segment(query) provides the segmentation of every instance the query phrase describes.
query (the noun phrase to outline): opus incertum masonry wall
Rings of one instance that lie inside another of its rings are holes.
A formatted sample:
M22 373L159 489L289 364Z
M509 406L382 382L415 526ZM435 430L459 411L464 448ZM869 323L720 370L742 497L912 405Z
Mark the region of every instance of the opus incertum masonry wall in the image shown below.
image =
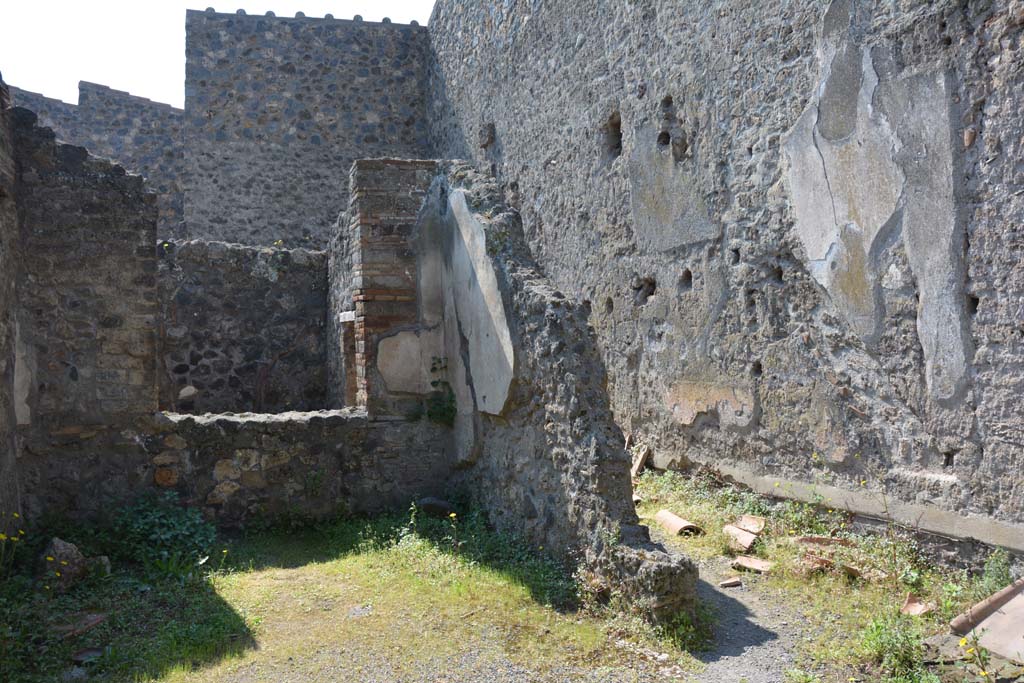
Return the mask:
M325 249L337 215L347 207L348 173L354 159L382 157L417 158L427 157L426 82L429 41L426 27L318 18L258 16L189 11L186 20L186 107L185 150L187 173L184 214L191 237L265 245L281 240L286 246Z
M571 299L590 302L616 420L653 446L657 466L674 468L702 462L771 495L827 499L833 504L953 535L981 537L1024 551L1024 265L1024 223L1021 40L1024 20L1019 3L793 1L704 3L648 2L478 3L440 0L430 21L433 61L429 120L437 157L470 158L495 175L521 210L528 243L554 284Z
M79 98L77 106L17 88L11 88L13 103L31 110L37 114L42 124L53 129L60 140L85 147L95 155L117 161L127 169L146 177L149 189L158 195L158 229L161 237L181 236L183 229L183 198L181 182L184 160L182 132L183 111L166 104L155 102L101 85L82 81L79 85Z
M181 112L83 82L77 107L19 91L14 98L42 115L4 108L0 155L0 495L31 512L95 510L98 495L116 497L150 486L172 488L225 524L295 508L314 516L373 508L459 487L475 492L495 523L615 576L642 576L635 595L672 596L664 605L691 605L694 567L651 546L631 507L622 429L652 444L657 467L685 469L702 463L768 494L807 499L1024 552L1024 259L1024 143L1021 3L857 3L850 0L724 1L715 8L669 0L481 3L438 0L429 28L338 19L187 12L186 106Z

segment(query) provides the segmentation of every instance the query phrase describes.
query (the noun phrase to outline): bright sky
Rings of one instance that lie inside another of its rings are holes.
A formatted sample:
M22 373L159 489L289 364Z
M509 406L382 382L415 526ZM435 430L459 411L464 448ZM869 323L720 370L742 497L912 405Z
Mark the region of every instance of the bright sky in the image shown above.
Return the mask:
M185 67L185 10L213 7L220 12L233 12L240 8L252 15L273 11L278 17L289 17L301 10L307 17L322 17L329 12L339 19L349 19L358 14L368 21L377 21L386 16L399 24L415 20L426 26L435 0L0 0L0 70L6 83L76 104L79 80L90 81L179 107L183 107Z

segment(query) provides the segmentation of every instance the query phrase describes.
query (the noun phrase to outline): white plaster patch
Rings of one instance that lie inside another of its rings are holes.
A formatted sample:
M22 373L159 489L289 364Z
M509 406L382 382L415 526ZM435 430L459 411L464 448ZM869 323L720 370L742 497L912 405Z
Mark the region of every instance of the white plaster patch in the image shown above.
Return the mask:
M739 386L692 380L682 380L673 385L669 390L666 397L666 404L676 421L680 424L688 426L693 424L701 414L716 413L721 427L745 428L751 425L755 416L755 397L749 387Z
M438 379L431 371L434 359L444 357L444 335L440 328L424 331L404 331L381 340L378 345L377 358L377 366L388 390L392 392L425 395L435 390L431 383Z
M792 128L783 146L788 162L787 180L796 219L795 230L803 247L809 272L826 289L857 335L870 344L878 340L884 315L880 285L892 290L903 283L902 273L877 273L876 245L887 226L901 229L904 249L917 285L920 303L916 328L926 361L926 384L930 395L937 400L950 400L961 392L966 374L966 338L963 305L963 234L957 225L947 79L944 74L918 74L879 83L869 49L860 49L860 86L855 100L845 101L852 89L830 80L835 59L848 53L830 48L821 54L825 76L816 98ZM831 124L854 117L845 107L854 107L856 112L854 128L848 137L832 141L821 134L820 119L827 93Z

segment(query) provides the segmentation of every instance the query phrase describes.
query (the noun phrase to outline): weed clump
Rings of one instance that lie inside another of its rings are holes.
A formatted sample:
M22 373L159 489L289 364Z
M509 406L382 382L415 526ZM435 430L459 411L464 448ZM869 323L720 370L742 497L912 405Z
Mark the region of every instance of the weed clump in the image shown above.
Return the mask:
M866 658L880 667L883 677L880 683L939 683L940 679L935 673L928 671L922 663L923 655L922 633L919 623L911 618L895 613L878 616L869 623L862 634L861 645Z

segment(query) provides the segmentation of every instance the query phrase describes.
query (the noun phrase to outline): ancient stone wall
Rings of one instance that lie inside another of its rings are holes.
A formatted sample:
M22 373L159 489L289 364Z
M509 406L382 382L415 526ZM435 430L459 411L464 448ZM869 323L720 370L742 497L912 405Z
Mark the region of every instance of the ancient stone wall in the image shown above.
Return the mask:
M14 397L15 352L17 322L16 279L18 264L18 231L14 192L16 172L12 136L8 120L9 96L6 85L0 79L0 533L17 532L10 524L10 512L20 512L20 501L17 466L16 419Z
M182 133L183 111L166 104L155 102L101 85L82 81L79 85L78 106L12 87L14 104L32 110L39 116L41 124L53 129L61 141L86 147L93 155L114 160L129 170L146 178L148 188L159 195L158 202L159 218L158 231L161 238L172 238L182 234L183 202L181 179L184 162L183 137Z
M466 400L474 413L472 426L456 424L456 451L462 475L498 527L511 530L591 571L657 619L693 609L696 593L697 569L689 560L650 542L648 529L640 524L633 505L629 458L621 431L613 420L606 389L606 374L593 329L588 325L589 307L570 301L548 281L534 261L524 240L520 215L505 204L497 184L457 163L439 184L442 223L448 226L443 264L446 372L458 401L460 419ZM421 235L421 244L435 243L428 231Z
M353 168L349 234L354 244L352 292L355 305L357 400L375 418L394 420L420 409L426 422L449 425L456 484L476 496L497 526L525 537L558 558L589 569L660 618L693 607L697 569L653 544L633 508L628 456L604 394L605 375L585 309L552 288L534 264L523 239L518 213L503 205L498 187L465 166L401 160L357 161Z
M269 245L281 239L286 246L326 247L337 215L348 206L347 179L353 159L387 156L416 158L426 156L425 87L429 45L425 27L303 17L289 18L189 11L186 20L186 154L187 178L185 213L190 237Z
M203 241L176 242L164 241L159 245L160 343L159 365L161 408L188 413L251 412L267 413L316 410L327 407L326 361L327 263L326 252L258 247Z
M25 378L16 397L20 407L19 422L43 429L105 423L157 410L155 362L157 309L156 196L145 192L141 176L127 175L122 167L90 156L84 148L58 143L51 129L36 126L36 116L26 109L14 108L12 118L17 167L16 193L23 251L20 260L18 365Z
M766 492L810 499L820 494L832 504L1024 550L1024 481L1020 479L1024 417L1018 397L1022 386L1022 221L1019 112L1024 102L1021 2L983 3L724 2L714 7L658 0L624 3L506 3L497 7L439 0L429 28L436 59L432 68L430 118L437 157L468 157L501 180L510 202L521 208L527 241L548 275L569 300L588 302L608 373L616 421L653 444L658 465L670 468L703 461Z
M228 527L283 518L320 518L349 513L373 513L388 509L403 509L419 496L442 495L450 472L445 430L426 421L373 423L360 411L346 410L268 415L203 415L162 414L140 417L120 425L105 425L84 433L61 428L51 432L25 464L26 507L34 517L42 512L93 514L152 488L177 491L186 503L202 508L207 516Z

